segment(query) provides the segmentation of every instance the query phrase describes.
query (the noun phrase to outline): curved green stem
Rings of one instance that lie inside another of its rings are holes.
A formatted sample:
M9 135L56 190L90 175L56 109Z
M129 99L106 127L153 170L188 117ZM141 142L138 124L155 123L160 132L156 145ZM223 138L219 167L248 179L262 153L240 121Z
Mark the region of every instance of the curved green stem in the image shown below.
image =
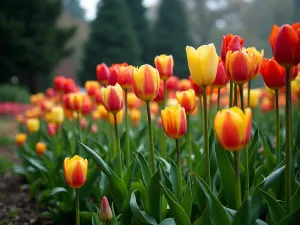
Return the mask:
M193 169L192 158L192 143L191 132L191 128L190 115L187 115L187 119L188 127L187 126L188 132L188 164L190 169Z
M276 158L277 164L278 166L280 162L280 152L281 154L280 149L280 122L279 109L278 94L278 90L275 90L275 94L276 110L276 156L277 154Z
M151 116L150 105L150 101L147 101L146 104L147 109L148 125L149 139L150 147L151 163L152 173L154 174L156 170L155 165L155 155L154 151L153 136L152 125Z
M249 80L248 83L248 90L247 103L247 104L250 109L250 101L251 95L250 97L251 91L251 80Z
M236 177L235 182L236 180L235 184L236 190L236 209L238 210L240 208L241 204L241 187L240 180L239 163L239 153L238 151L234 151L233 154L234 154L235 168L235 173Z
M285 111L286 117L286 150L285 148L286 153L285 166L286 164L285 173L285 189L286 209L286 215L290 214L291 210L291 83L290 79L289 68L287 68L286 71L286 107Z
M79 202L79 189L75 189L76 197L76 225L80 225L80 217Z
M230 79L230 87L229 102L229 108L233 106L232 105L233 101L232 103L233 97L233 83Z
M116 113L112 114L114 115L114 121L115 125L114 123L115 129L115 135L117 143L117 147L118 161L118 167L117 171L119 176L122 177L122 159L121 152L120 141L118 129L117 118Z
M176 145L176 151L177 161L176 159L178 170L178 174L177 172L178 180L178 186L179 198L179 202L181 205L182 201L182 174L181 169L180 154L179 143L179 139L175 139Z
M238 106L238 93L237 84L234 84L234 99L233 106Z
M217 107L217 113L219 111L220 107L220 92L221 88L218 88L218 94Z
M203 89L203 100L204 106L203 104L204 120L204 143L205 159L206 177L206 181L209 187L211 187L210 169L210 153L209 146L208 129L208 123L207 106L207 102L206 87L202 87Z
M128 116L128 89L125 89L125 119L126 135L126 140L125 157L125 164L127 168L129 167L130 163L130 146L129 133Z
M164 159L166 156L166 135L163 129L161 129L162 133L161 138L162 136L161 141L161 154ZM163 110L164 108L165 106L166 108L167 95L166 82L164 79L164 95Z

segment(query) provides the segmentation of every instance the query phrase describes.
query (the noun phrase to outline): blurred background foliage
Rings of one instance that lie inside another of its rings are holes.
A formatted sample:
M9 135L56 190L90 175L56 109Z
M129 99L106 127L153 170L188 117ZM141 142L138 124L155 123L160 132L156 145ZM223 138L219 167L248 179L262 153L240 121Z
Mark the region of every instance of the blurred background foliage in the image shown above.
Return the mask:
M81 6L79 0L2 0L0 4L0 82L17 84L26 87L32 94L39 91L50 85L53 76L63 75L77 79L82 85L86 80L95 79L95 68L98 63L104 62L108 64L126 62L137 66L143 63L154 64L153 60L156 55L164 53L173 55L175 60L174 74L180 77L188 77L188 71L185 50L186 45L196 46L213 42L219 50L222 35L229 33L239 34L244 38L246 46L254 46L260 49L264 49L266 57L272 57L268 39L273 24L281 25L285 23L293 23L300 20L300 0L294 0L156 0L146 8L142 0L98 0L96 18L91 21L85 20L85 11ZM258 79L255 86L263 86L262 81Z

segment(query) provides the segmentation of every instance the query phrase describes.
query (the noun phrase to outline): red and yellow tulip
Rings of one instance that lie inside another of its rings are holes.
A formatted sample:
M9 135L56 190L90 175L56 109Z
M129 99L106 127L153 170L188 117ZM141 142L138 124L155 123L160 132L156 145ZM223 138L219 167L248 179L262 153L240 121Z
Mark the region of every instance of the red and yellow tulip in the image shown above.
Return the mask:
M87 159L83 159L83 158L77 155L76 155L72 158L65 158L64 163L64 176L67 183L70 187L75 188L80 188L84 184L86 180L88 167L88 163Z
M240 36L231 34L230 34L223 36L223 37L221 45L221 58L224 63L226 62L226 56L228 51L238 51L242 50L242 47L244 43L244 41Z
M156 56L154 61L155 63L156 68L158 71L162 80L168 80L173 74L174 61L172 55L167 55L163 54L159 56Z
M119 112L123 107L123 91L120 85L119 84L115 84L114 86L109 85L108 87L104 88L101 89L102 93L102 97L103 103L104 106L107 111L114 114L115 113Z
M109 69L105 63L102 63L97 65L96 70L97 78L100 84L106 85L108 80L108 78L110 74L110 73Z
M259 74L260 67L263 59L264 54L264 50L259 51L254 47L248 47L250 48L245 48L244 51L246 51L248 53L252 60L252 65L251 74L251 79L256 79Z
M16 133L15 140L15 141L18 146L22 146L26 143L27 137L27 135L23 133L18 133L17 135Z
M36 142L36 154L39 155L44 155L44 154L46 150L46 144L42 142L38 142L37 144Z
M176 97L179 105L180 105L185 109L185 113L188 115L192 114L195 109L196 105L196 98L195 93L193 89L188 89L190 90L179 92L177 91L176 93Z

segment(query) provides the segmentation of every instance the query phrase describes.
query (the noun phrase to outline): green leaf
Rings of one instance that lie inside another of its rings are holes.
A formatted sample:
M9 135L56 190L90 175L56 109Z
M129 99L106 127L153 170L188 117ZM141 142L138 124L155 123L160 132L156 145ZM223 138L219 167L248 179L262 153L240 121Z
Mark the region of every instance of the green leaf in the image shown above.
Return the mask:
M292 213L285 217L280 221L279 225L295 225L300 223L300 216L299 218L300 212L300 208L299 208Z
M160 170L159 168L153 176L152 176L147 192L147 197L148 197L147 201L148 205L148 209L149 213L153 216L158 223L161 221L162 217L161 213L162 199L162 195L160 185L161 176L160 174Z
M208 205L210 214L213 215L218 215L216 216L211 216L210 218L212 225L221 225L219 224L226 225L231 225L230 221L226 212L222 205L215 195L212 192L208 186L203 179L202 179L197 176L196 175L196 180L198 185L200 186L206 197L208 201Z
M80 195L81 198L85 198L89 196L92 190L95 183L99 181L99 178L101 174L101 172L95 165L94 167L88 170L87 178L85 184L81 187L79 191Z
M138 161L139 161L142 173L143 180L146 187L148 187L151 180L152 175L148 164L144 157L141 153L137 153L136 156L137 154Z
M128 190L132 189L131 188L131 184L133 177L135 169L136 159L135 157L127 169L123 178L123 180L126 185Z
M231 165L231 164L227 156L225 151L219 143L218 141L215 146L217 159L218 164L224 191L226 198L227 203L230 208L234 208L236 204L235 187L235 172Z
M206 210L202 213L201 217L196 220L193 224L194 225L206 225L207 223L207 219Z
M214 129L211 129L211 132L209 136L209 141L210 157L210 171L211 179L213 179L214 175L215 175L218 168L217 163L216 153L215 146L215 134Z
M227 212L229 216L233 218L237 212L236 210L231 209L224 207L224 208ZM268 224L261 220L257 219L255 222L255 225L268 225Z
M300 116L298 116L298 121L296 134L295 139L295 145L299 150L300 148Z
M65 192L63 193L68 193L67 189L66 189L63 187L55 187L57 188L53 188L50 195L53 196L59 193Z
M165 196L169 206L172 214L174 218L176 225L191 225L190 219L182 207L180 206L178 201L174 194L161 183L160 183Z
M189 175L188 180L186 187L185 194L183 200L182 206L189 218L191 217L192 207L193 200L191 184L191 179Z
M81 224L86 224L91 222L89 221L91 221L94 214L93 212L83 211L81 211L80 214L80 220Z
M169 175L169 179L172 184L172 190L174 194L177 198L178 200L179 198L178 181L178 175L177 177L178 170L177 165L173 162L175 161L170 160L171 167L170 170Z
M158 225L176 225L176 224L173 218L168 218L164 220Z
M240 224L247 225L251 225L250 222L250 206L251 202L249 198L245 199L240 208L234 216L232 221L232 225L242 225Z
M300 200L299 202L300 196L300 185L299 185L297 190L293 196L292 197L292 211L297 210L295 209L300 208Z
M273 223L276 225L278 224L280 220L284 217L284 210L280 204L270 195L267 193L263 191L261 191L265 200L266 200L269 210L270 215Z
M49 174L49 173L48 169L43 166L41 161L33 158L30 158L26 156L24 156L24 157L31 165L39 170L44 172L48 174Z
M270 172L276 167L276 160L275 156L272 152L272 150L268 140L268 136L265 135L261 132L259 132L263 144L264 152L267 168L268 168Z
M138 192L136 191L134 191L131 196L130 203L131 210L134 216L135 216L139 219L144 223L153 225L157 225L157 223L153 217L149 214L143 211L141 211L136 201L136 199L135 192Z

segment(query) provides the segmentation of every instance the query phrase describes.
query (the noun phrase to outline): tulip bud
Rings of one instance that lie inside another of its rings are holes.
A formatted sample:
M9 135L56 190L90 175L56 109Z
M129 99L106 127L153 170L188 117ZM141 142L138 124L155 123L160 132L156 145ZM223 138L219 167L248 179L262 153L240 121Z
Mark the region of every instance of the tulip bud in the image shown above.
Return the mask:
M61 124L64 120L64 111L62 107L56 106L58 107L53 107L51 113L51 118L52 122L56 123L57 124Z
M158 93L155 99L154 100L155 102L160 103L164 101L164 85L163 80L160 80L160 84Z
M201 97L203 93L202 87L198 86L200 85L195 84L195 83L190 75L189 79L191 84L191 88L194 90L196 96Z
M82 118L80 121L80 125L82 130L85 130L87 128L88 122L86 118Z
M225 36L224 35L221 45L221 58L224 63L226 62L226 55L228 51L241 51L244 41L240 36L236 35L229 34Z
M71 93L76 91L76 85L74 80L70 78L66 78L64 81L64 93L66 94Z
M178 84L178 90L181 91L185 91L190 89L191 87L191 83L189 79L181 79Z
M101 89L102 93L103 104L105 108L108 112L113 113L113 114L118 112L122 109L123 105L123 91L120 85L119 84L115 84L115 86L110 86L110 84L107 88L103 88Z
M52 123L48 123L47 128L47 134L50 136L54 136L55 135L57 131L56 124Z
M188 115L192 114L195 109L196 105L196 101L195 92L194 93L193 89L189 89L189 90L181 92L176 92L176 95L179 106L180 105L185 109L185 113Z
M46 149L46 144L42 142L38 142L36 145L36 154L39 155L43 155L45 153Z
M97 65L96 70L97 78L100 84L102 84L106 85L107 83L108 78L110 73L109 69L105 63L102 63Z
M38 132L40 127L40 121L38 119L34 118L31 118L26 121L26 126L29 132L34 133Z
M155 63L156 68L158 71L161 79L163 80L167 80L173 75L173 71L174 61L172 55L168 55L162 54L164 55L156 56L154 61Z
M100 87L98 82L96 81L86 81L85 85L85 89L88 95L92 97L94 97L96 94L98 88Z
M57 92L62 92L64 88L65 78L64 76L58 76L54 78L54 87Z
M90 131L91 129L91 133L95 133L94 134L98 132L98 128L96 124L92 124L91 127Z
M27 139L27 135L23 133L18 133L17 135L16 133L15 140L16 144L21 147L22 146L25 144Z
M102 199L100 210L99 214L100 220L101 221L104 223L108 223L112 221L113 215L108 201L106 197L104 196Z
M178 85L179 79L177 76L171 76L166 82L166 89L169 91L176 91L178 89Z
M83 159L83 158L77 155L76 155L72 158L65 158L64 163L64 176L67 183L70 187L75 188L79 188L85 183L87 174L88 167L88 163L87 159Z
M214 87L218 88L222 88L225 87L228 82L229 79L226 73L224 64L222 60L219 60L217 72L216 77L214 81L211 86Z

